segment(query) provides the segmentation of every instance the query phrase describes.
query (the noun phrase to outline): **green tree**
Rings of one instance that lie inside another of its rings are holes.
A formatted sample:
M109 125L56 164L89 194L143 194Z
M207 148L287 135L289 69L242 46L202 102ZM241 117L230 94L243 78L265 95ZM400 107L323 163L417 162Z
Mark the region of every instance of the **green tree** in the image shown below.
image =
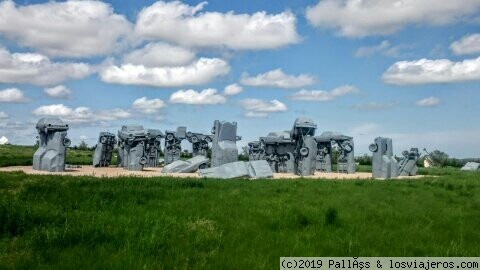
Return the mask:
M430 153L430 155L434 162L438 164L438 165L442 167L446 166L449 158L449 155L442 151L438 150L434 150L434 151Z
M82 140L78 146L78 149L81 150L89 150L88 146L86 142Z

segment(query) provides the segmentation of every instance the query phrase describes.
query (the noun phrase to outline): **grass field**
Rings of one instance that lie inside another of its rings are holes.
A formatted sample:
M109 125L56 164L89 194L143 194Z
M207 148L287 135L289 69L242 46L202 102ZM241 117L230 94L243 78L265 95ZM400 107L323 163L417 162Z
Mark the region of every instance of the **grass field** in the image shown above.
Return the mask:
M438 170L443 176L411 181L380 181L260 180L256 181L240 180L230 181L156 178L152 179L131 178L101 179L89 177L35 176L18 173L0 173L0 268L15 269L47 268L66 269L77 268L98 269L111 268L202 269L278 269L279 256L480 256L480 174L461 172L454 170Z
M10 145L0 145L0 167L11 166L21 166L32 165L33 155L36 151L36 147L32 146ZM93 151L68 149L67 153L66 162L68 164L74 164L83 165L92 164Z
M35 268L78 269L154 268L159 269L278 269L279 256L480 256L480 173L462 172L455 168L419 168L419 174L438 176L422 180L400 181L256 180L213 180L175 179L163 177L145 179L128 177L111 179L84 177L26 175L22 173L0 173L0 269L28 269ZM35 148L28 146L8 146L0 146L0 166L30 165ZM93 152L69 149L66 163L73 164L90 164ZM371 171L371 166L358 166L357 171Z

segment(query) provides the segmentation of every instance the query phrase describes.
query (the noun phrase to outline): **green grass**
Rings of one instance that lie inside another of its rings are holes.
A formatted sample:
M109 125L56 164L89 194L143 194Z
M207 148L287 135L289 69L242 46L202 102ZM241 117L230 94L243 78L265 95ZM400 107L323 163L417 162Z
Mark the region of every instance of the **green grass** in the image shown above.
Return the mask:
M0 145L0 167L11 166L23 166L32 165L33 155L37 148L33 146L9 145ZM66 164L88 165L92 165L93 155L93 151L68 149L67 151ZM116 162L115 156L113 162Z
M109 269L115 268L130 269L278 269L279 256L480 256L480 173L461 172L457 170L441 176L411 181L382 181L260 180L256 181L238 180L227 181L160 178L150 179L128 177L112 179L101 179L89 177L46 176L34 176L21 173L0 173L0 268Z

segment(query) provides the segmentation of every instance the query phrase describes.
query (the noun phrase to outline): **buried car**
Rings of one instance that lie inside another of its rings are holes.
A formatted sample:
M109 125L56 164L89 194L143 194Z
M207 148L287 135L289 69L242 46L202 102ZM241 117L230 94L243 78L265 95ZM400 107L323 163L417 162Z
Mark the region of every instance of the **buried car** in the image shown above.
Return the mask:
M208 167L207 166L209 161L209 159L202 155L201 155L193 157L187 160L177 160L167 165L162 169L162 173L191 173L195 172L199 169L203 169Z

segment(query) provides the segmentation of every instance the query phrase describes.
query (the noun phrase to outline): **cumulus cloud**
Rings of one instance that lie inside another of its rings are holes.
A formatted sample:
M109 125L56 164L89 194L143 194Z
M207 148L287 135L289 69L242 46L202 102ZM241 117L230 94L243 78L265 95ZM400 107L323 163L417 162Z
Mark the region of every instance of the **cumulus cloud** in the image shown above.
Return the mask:
M306 16L308 20L313 26L330 29L334 29L339 35L349 37L363 37L373 35L386 35L391 34L409 25L415 24L438 25L445 25L474 14L480 9L480 2L476 0L462 0L450 1L424 0L420 1L416 0L389 1L367 0L360 1L356 0L324 0L319 2L315 5L307 8L306 12Z
M447 59L431 60L427 59L423 59L411 61L403 61L397 62L390 66L382 76L383 81L389 84L402 85L422 84L433 83L444 83L468 81L480 79L480 57L473 59L469 59L458 62L453 62Z
M5 119L9 118L9 115L6 113L2 111L0 111L0 119Z
M138 99L137 99L133 102L132 107L133 108L141 112L146 114L150 114L157 113L158 111L166 106L165 102L162 100L157 98L153 99L147 99L147 97L143 97Z
M480 33L476 33L474 34L468 35L459 40L454 42L450 45L450 48L456 55L474 54L480 53Z
M243 73L240 82L244 85L260 87L270 87L289 88L293 88L302 87L310 85L314 83L314 77L308 74L292 75L285 74L281 69L277 69L262 73L255 76L251 76L247 73Z
M16 88L6 88L8 89L0 90L0 103L24 103L28 101L27 99L22 91Z
M216 77L225 75L229 72L230 68L227 62L221 59L215 58L201 58L188 65L176 67L147 67L143 65L124 64L120 66L111 65L107 67L100 72L101 79L105 82L132 85L141 85L163 87L175 87L187 85L198 85L207 83Z
M245 110L244 115L245 117L254 118L263 118L267 117L269 113L284 112L288 110L287 106L283 103L278 100L274 99L275 100L266 101L258 99L254 99L245 99L240 101L240 104L243 108Z
M235 83L233 84L231 84L225 87L223 94L229 96L233 95L236 95L242 92L243 90L243 88L239 85Z
M48 96L54 98L63 99L67 99L71 98L71 90L66 87L66 86L63 85L59 85L54 87L44 89L44 93Z
M109 54L121 46L124 39L132 30L132 25L121 15L115 14L110 5L100 1L70 1L63 2L50 2L20 6L16 6L13 1L4 1L0 3L0 34L14 41L23 46L31 48L49 56L72 57L87 57Z
M341 86L329 91L319 90L307 90L303 89L293 94L291 98L295 100L310 101L331 101L339 97L358 93L360 91L356 87L349 85L344 85L346 86Z
M71 108L62 104L54 104L50 105L47 105L36 108L32 113L33 115L38 116L54 116L59 117L71 123L86 124L95 124L100 122L111 121L128 118L131 116L131 113L122 109L118 108L113 109L109 110L103 110L93 111L87 107L83 107Z
M192 50L164 43L149 43L144 47L140 49L132 51L124 56L123 61L124 63L128 63L136 65L143 65L147 67L177 66L185 65L190 63L195 59L195 54Z
M441 101L439 98L432 96L417 101L416 104L417 106L426 107L434 107L439 105Z
M352 107L355 109L361 111L375 111L389 109L394 107L394 106L398 104L395 102L367 102L369 103L358 104Z
M217 89L208 88L210 89L205 89L200 92L191 89L187 90L180 90L175 92L171 94L169 101L172 103L190 104L199 105L207 105L222 104L226 102L226 98L224 96L217 94Z
M4 48L0 48L0 83L26 83L35 85L46 86L58 84L69 79L80 79L85 77L92 73L93 69L88 64L82 63L60 62L51 62L49 58L43 55L34 53L11 53Z
M299 41L299 37L296 31L296 18L291 12L287 11L277 14L268 14L262 11L251 14L236 14L232 11L226 13L214 12L201 12L206 4L206 1L194 6L175 1L170 2L158 1L152 5L143 9L139 14L135 28L136 34L144 38L164 40L188 46L203 47L224 47L234 49L268 49L282 47Z

